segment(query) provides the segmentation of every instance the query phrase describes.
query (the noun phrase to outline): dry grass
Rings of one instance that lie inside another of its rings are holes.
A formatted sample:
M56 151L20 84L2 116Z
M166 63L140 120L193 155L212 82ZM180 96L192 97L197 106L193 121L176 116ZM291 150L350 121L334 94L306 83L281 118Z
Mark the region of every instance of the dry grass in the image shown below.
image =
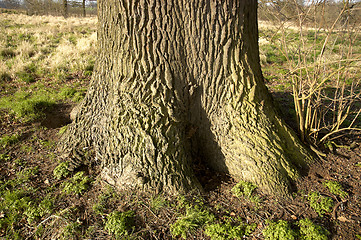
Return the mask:
M88 65L93 62L96 54L96 31L97 17L78 18L72 17L65 19L63 17L45 16L29 16L22 14L9 14L3 13L0 18L0 51L2 60L0 66L0 72L9 74L13 79L17 79L18 73L28 71L28 65L36 66L35 72L47 73L42 77L51 78L62 78L71 73L85 70Z

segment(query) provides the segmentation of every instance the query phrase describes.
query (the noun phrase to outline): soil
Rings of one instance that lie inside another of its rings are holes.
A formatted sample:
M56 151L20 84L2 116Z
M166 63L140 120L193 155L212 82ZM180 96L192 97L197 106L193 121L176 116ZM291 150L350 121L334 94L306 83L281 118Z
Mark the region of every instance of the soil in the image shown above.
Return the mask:
M336 141L339 146L353 146L353 148L345 147L337 147L332 151L328 151L327 155L310 166L308 173L295 183L296 190L291 199L281 200L259 193L261 200L258 204L245 199L240 199L232 195L231 190L236 183L229 176L216 173L203 166L195 166L198 172L199 180L203 184L205 191L201 196L206 206L210 206L211 212L221 219L227 216L238 218L250 223L258 223L255 231L248 239L263 239L262 233L267 219L274 220L283 219L294 223L303 218L309 218L314 222L324 227L332 233L330 239L356 239L356 235L361 235L361 135L354 135L350 137L344 137ZM50 186L59 187L62 181L54 179L52 171L57 165L56 144L59 139L58 131L63 126L69 123L69 114L74 104L59 104L46 114L46 118L40 121L32 123L21 123L6 112L1 112L0 131L0 136L17 133L22 135L19 143L6 150L12 159L25 163L27 167L39 167L39 173L32 179L31 184L37 191L38 196L45 195ZM176 206L178 198L165 195L169 206L156 210L152 209L151 204L154 195L137 192L121 192L116 198L107 203L108 208L104 212L132 210L136 213L136 226L133 232L140 239L172 239L169 228L170 224L174 223L178 215ZM70 196L64 197L59 190L55 190L59 195L54 212L73 207L71 218L81 223L81 227L75 238L86 235L91 239L111 239L104 227L104 216L94 214L93 206L98 200L100 194L104 194L107 185L96 177L100 170L95 166L84 170L95 180L89 191L80 196ZM311 191L317 191L326 196L331 197L335 203L333 211L321 217L308 205L307 194ZM322 183L327 180L339 181L349 195L347 199L342 199L330 193ZM11 161L1 163L0 168L1 180L11 179L22 166ZM23 235L30 239L35 238L32 233L35 227L29 227L24 219ZM49 239L56 236L57 227L55 223L52 229L43 234L43 238ZM193 239L210 239L200 230L193 234ZM192 201L199 195L191 194L185 196ZM58 226L64 225L62 221L57 221Z

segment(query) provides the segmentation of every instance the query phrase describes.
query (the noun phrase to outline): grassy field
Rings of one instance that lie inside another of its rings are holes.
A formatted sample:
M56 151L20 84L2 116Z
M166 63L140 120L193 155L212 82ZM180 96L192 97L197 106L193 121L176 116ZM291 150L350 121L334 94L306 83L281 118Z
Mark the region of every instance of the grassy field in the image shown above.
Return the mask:
M361 239L361 137L357 134L319 141L330 129L320 126L319 135L310 134L325 156L313 165L303 179L295 184L295 191L291 199L281 201L260 193L255 185L247 182L236 183L228 176L213 172L205 166L195 166L206 193L201 195L194 193L176 197L163 194L157 195L141 192L118 192L98 178L98 166L82 167L73 172L68 171L66 162L60 162L56 153L56 145L66 126L70 123L69 112L84 96L92 74L96 52L96 18L67 18L44 16L31 16L1 13L0 19L0 239L238 239ZM321 54L322 46L327 37L327 32L308 29L301 36L298 28L288 28L283 30L264 24L260 26L260 47L262 66L267 84L281 108L281 113L294 129L298 130L297 113L293 105L294 85L306 80L304 91L311 89L312 84L321 85L317 96L325 100L322 104L332 103L337 89L344 89L343 97L352 95L352 105L349 100L342 113L350 106L348 114L339 127L346 127L356 118L352 126L357 128L361 123L361 118L357 114L359 96L361 36L351 34L348 39L334 33L329 38L326 51ZM326 116L338 116L329 104ZM333 121L327 121L328 126L332 127ZM349 48L351 40L352 54Z

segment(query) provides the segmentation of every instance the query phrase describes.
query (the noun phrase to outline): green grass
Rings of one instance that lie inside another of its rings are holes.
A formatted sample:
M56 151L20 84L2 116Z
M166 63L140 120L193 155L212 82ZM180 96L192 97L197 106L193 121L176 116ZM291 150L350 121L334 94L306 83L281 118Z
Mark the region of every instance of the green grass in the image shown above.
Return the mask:
M195 230L213 222L214 222L215 218L213 214L212 214L206 209L198 205L193 206L191 205L186 205L186 210L185 214L182 215L177 218L176 222L173 223L170 227L170 231L172 236L175 237L179 236L184 239L186 239L188 234L190 234L195 231Z
M20 135L16 134L12 135L3 135L0 139L0 147L5 148L9 146L13 145L19 142L21 137Z
M7 109L19 119L25 122L33 121L41 118L44 116L44 112L52 107L56 104L55 97L52 93L44 90L40 90L35 94L31 94L27 92L21 91L16 92L14 95L1 98L0 101L0 109Z
M307 219L301 219L298 224L300 228L300 230L301 240L327 240L329 235L330 235L330 232L325 229L321 226L314 224L311 220L306 218Z

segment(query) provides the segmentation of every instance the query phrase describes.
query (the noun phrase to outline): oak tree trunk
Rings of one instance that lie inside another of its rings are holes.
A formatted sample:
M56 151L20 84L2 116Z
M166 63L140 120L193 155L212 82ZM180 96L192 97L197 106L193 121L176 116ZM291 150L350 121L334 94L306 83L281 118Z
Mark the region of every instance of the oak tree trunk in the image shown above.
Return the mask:
M276 114L270 95L264 84L259 61L257 14L257 0L138 0L99 0L98 5L99 26L98 31L98 55L94 74L87 95L80 105L74 121L62 139L60 149L67 154L75 166L83 160L85 154L90 148L95 153L91 161L101 163L103 179L120 188L139 188L158 191L180 192L201 187L193 172L192 160L196 155L215 170L227 173L238 179L254 182L265 192L282 196L288 193L290 182L299 177L299 170L306 168L311 156L295 135Z

